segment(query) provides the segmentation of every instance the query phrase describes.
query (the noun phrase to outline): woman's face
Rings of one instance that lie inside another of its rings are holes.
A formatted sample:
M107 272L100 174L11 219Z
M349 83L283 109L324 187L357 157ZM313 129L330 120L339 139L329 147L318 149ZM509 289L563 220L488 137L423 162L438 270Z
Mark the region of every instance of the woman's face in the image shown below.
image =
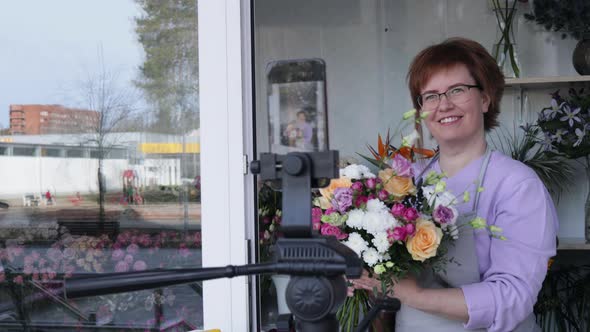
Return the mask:
M484 137L484 120L483 116L488 110L490 101L487 95L481 90L477 88L469 88L466 93L468 97L466 102L460 103L454 103L448 99L445 95L440 96L440 104L429 115L425 120L428 129L439 145L460 144ZM435 73L424 86L421 91L421 96L425 93L443 93L458 85L475 85L477 84L469 72L465 65L460 64Z

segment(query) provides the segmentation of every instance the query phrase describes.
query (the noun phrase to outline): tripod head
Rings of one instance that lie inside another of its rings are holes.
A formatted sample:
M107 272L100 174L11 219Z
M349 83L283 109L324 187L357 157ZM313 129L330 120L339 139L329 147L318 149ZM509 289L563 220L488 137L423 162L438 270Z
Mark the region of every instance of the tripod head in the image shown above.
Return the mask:
M362 273L362 261L352 250L340 243L333 237L321 237L313 231L311 217L311 189L327 185L330 179L339 177L337 151L307 153L293 152L286 155L262 154L260 160L251 163L251 173L260 174L261 180L280 180L283 190L283 217L281 228L285 237L277 240L274 262L299 265L302 269L293 271L285 294L288 306L294 316L298 329L305 331L338 331L338 323L335 313L346 297L346 285L343 275L352 278L359 278ZM318 264L326 264L326 269L313 272L309 268ZM340 269L328 269L327 265L340 264Z

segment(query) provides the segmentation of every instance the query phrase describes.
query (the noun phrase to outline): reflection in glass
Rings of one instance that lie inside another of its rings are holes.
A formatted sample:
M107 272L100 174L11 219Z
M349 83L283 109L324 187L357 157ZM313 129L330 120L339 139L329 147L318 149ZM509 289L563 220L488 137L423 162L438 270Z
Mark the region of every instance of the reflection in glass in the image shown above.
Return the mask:
M13 52L0 55L0 61L18 69L7 68L0 83L1 121L9 126L0 131L0 306L0 331L189 331L203 327L201 283L101 296L83 296L64 293L64 286L70 280L167 268L201 267L200 192L200 162L197 63L197 0L166 1L150 0L89 2L80 7L75 1L57 1L47 4L24 0L4 6L14 19L2 15L3 30L21 42L14 45ZM30 45L44 45L43 56L32 61ZM16 17L26 15L33 23L16 30L10 28L18 25ZM45 43L49 36L59 36L60 42ZM25 68L34 68L35 75L28 75ZM39 14L29 12L34 4Z

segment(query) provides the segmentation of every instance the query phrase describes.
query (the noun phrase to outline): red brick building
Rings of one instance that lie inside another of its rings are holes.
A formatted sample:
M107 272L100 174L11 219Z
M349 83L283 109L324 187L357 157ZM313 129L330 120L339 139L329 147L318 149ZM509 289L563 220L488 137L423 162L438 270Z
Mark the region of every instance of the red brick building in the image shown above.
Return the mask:
M30 104L28 105L10 105L10 131L12 135L31 135L54 134L81 133L87 133L96 131L99 119L99 113L95 111L67 108L60 105L42 105Z

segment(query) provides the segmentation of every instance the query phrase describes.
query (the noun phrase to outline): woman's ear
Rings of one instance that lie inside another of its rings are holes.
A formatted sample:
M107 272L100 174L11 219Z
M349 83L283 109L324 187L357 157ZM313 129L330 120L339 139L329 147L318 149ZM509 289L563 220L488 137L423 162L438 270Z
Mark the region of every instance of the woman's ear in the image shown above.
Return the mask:
M490 98L488 93L484 91L482 91L482 109L483 113L487 113L489 109L491 102L491 98Z

